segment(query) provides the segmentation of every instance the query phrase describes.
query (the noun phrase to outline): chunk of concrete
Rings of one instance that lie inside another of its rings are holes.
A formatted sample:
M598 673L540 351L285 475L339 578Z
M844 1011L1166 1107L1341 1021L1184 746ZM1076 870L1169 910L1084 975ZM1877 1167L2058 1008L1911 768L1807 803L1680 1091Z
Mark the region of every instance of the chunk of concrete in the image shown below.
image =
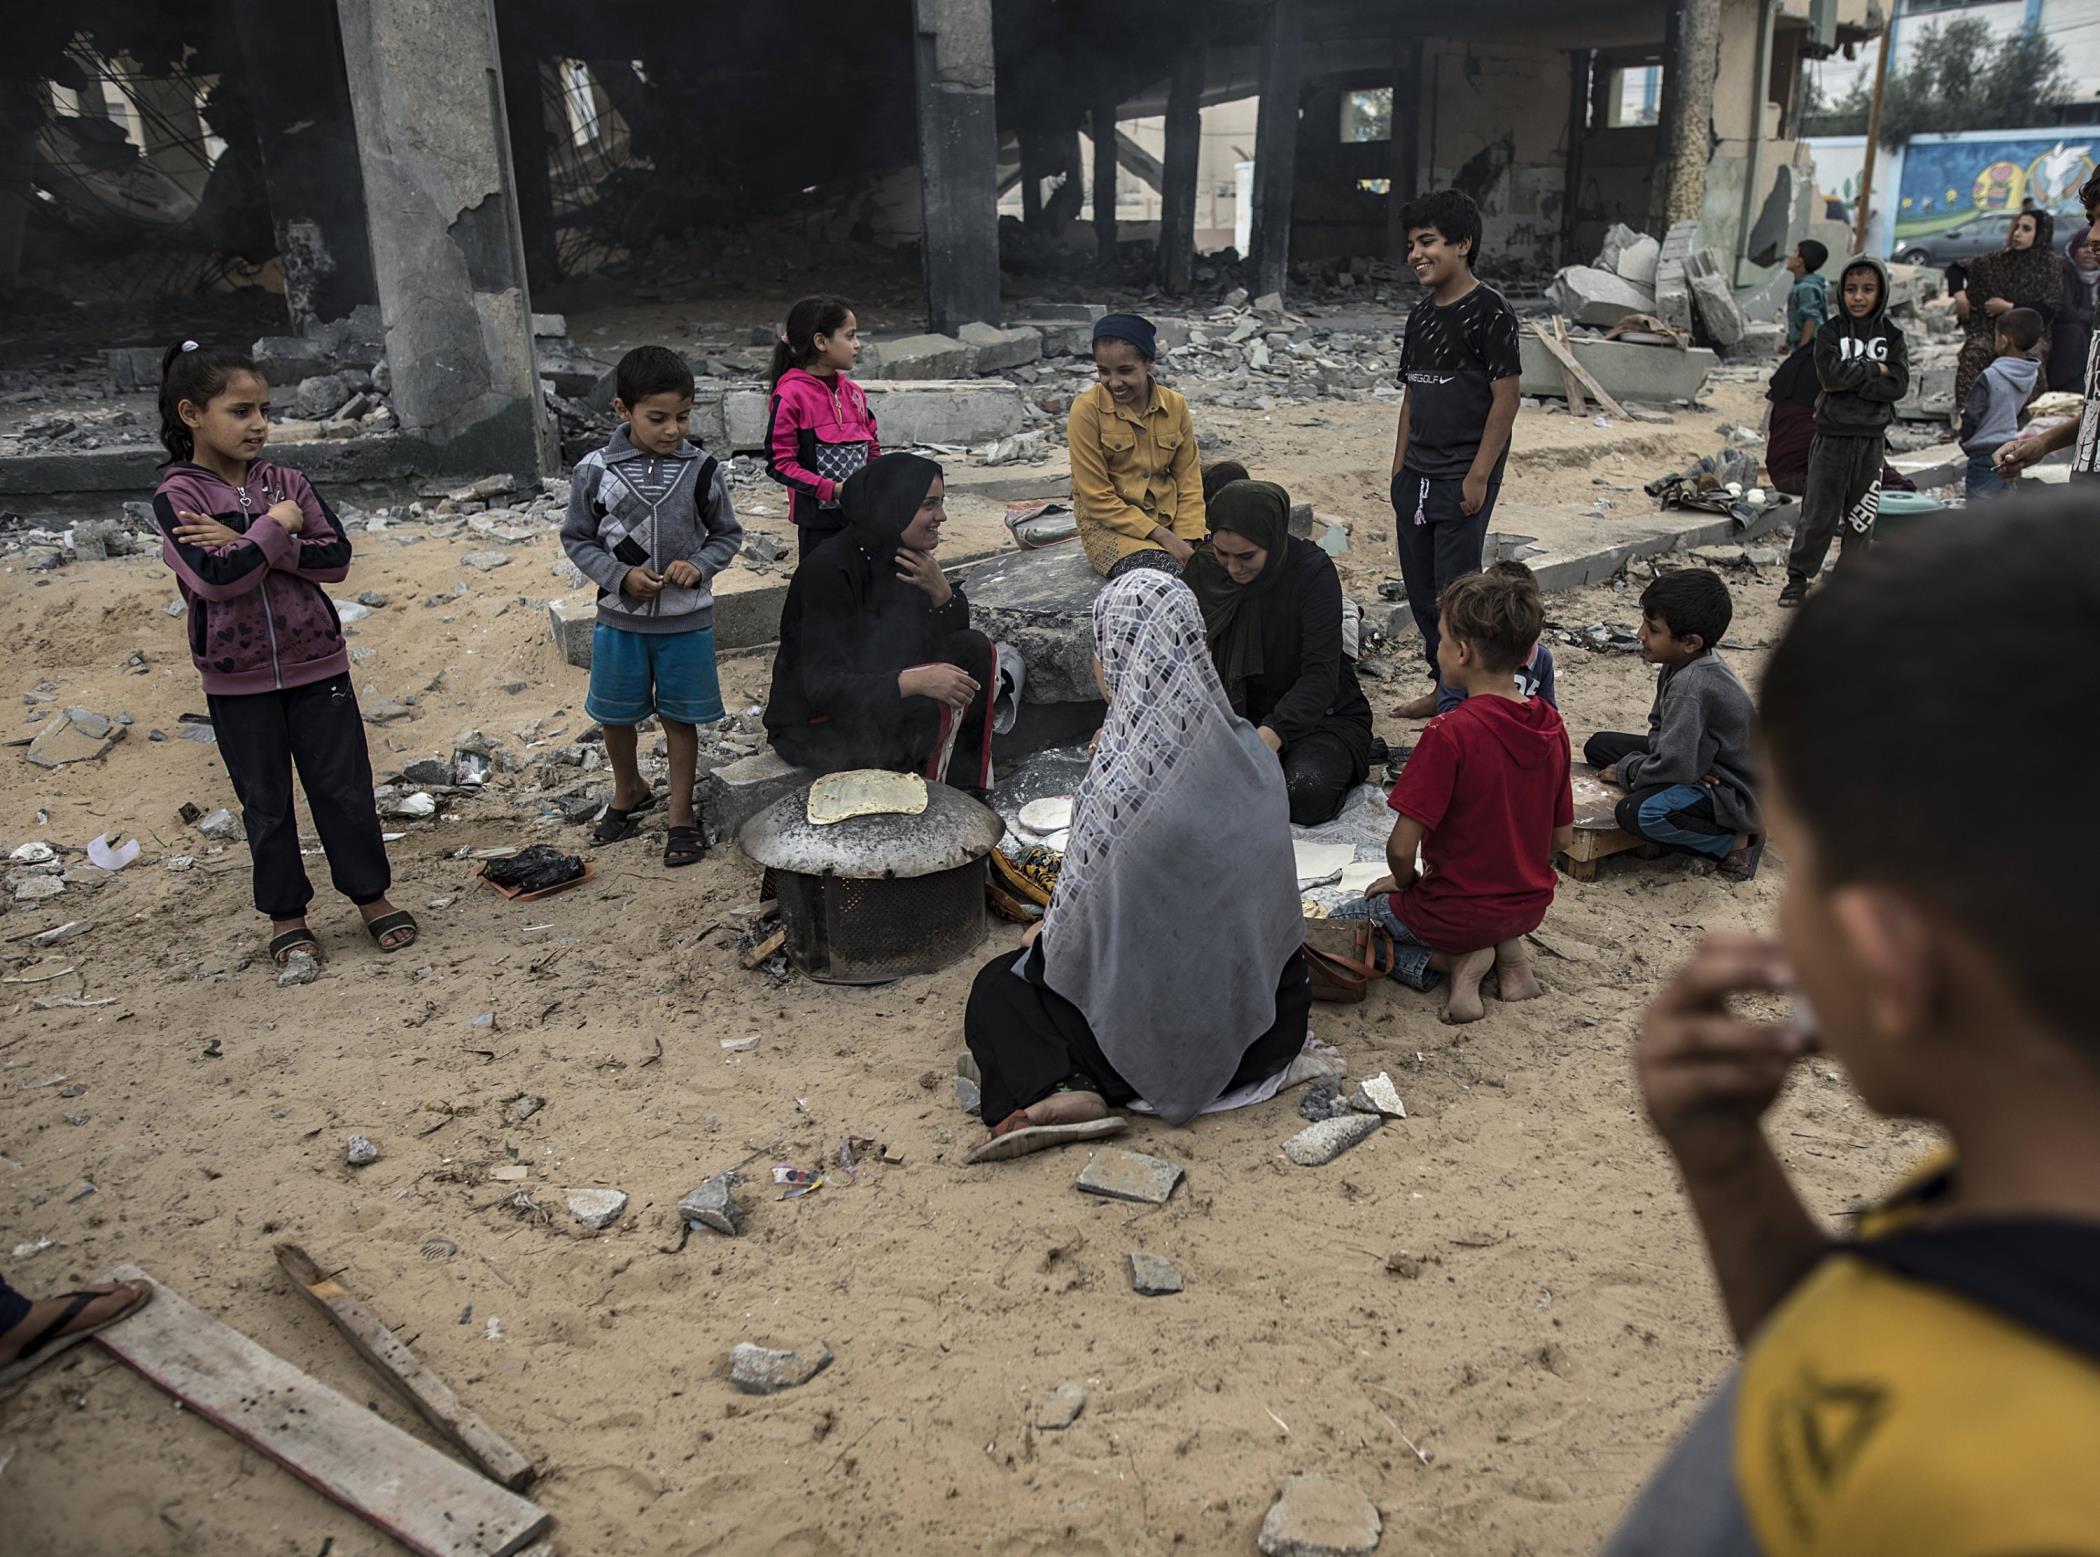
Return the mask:
M1070 1426L1083 1411L1087 1398L1086 1391L1077 1384L1063 1383L1050 1390L1036 1408L1034 1425L1040 1431L1060 1431Z
M1298 1166L1320 1166L1330 1162L1366 1139L1383 1126L1381 1115L1352 1112L1311 1124L1284 1143L1285 1156Z
M1609 268L1621 278L1638 286L1652 290L1655 284L1661 249L1659 241L1649 235L1639 235L1621 249Z
M1711 340L1724 349L1732 346L1742 339L1745 321L1731 286L1711 248L1699 248L1685 259L1685 274L1696 315Z
M1267 1513L1258 1533L1257 1546L1263 1557L1366 1557L1378 1547L1383 1524L1376 1506L1360 1488L1325 1476L1295 1475L1284 1479L1276 1502Z
M551 598L548 602L550 631L557 649L565 664L588 671L592 658L592 642L597 617L595 596L584 600Z
M976 372L993 372L1020 366L1040 359L1043 354L1042 336L1028 325L1003 328L980 322L972 322L962 326L956 333L961 343L976 350Z
M755 1395L767 1395L804 1385L832 1363L833 1355L823 1343L810 1350L789 1350L764 1347L750 1342L738 1342L730 1354L730 1379L739 1392Z
M1583 336L1570 341L1571 353L1614 399L1645 404L1670 404L1695 399L1718 364L1716 353L1704 348L1684 349ZM1521 393L1528 396L1562 398L1565 393L1560 364L1528 330L1520 336Z
M1080 1191L1105 1197L1150 1204L1164 1204L1183 1177L1183 1170L1178 1164L1147 1154L1115 1149L1102 1152L1091 1158L1076 1181Z
M736 1236L741 1232L745 1211L732 1192L738 1176L733 1171L719 1174L703 1182L679 1201L677 1210L685 1220L703 1225L727 1236Z
M1021 430L1026 422L1025 402L1020 386L1002 381L872 382L863 385L879 425L885 450L915 444L979 445Z
M1036 331L1040 339L1042 356L1047 358L1065 355L1087 356L1091 353L1092 324L1051 317L1030 317L1012 320L1011 328L1027 327Z
M1685 263L1697 245L1699 225L1695 220L1673 223L1668 231L1659 254L1654 285L1656 315L1665 325L1689 333L1693 326L1691 298Z
M1060 544L1036 550L1003 555L972 570L964 579L975 628L1019 651L1027 667L1023 701L1046 703L1096 703L1101 695L1093 674L1092 609L1103 583L1076 544Z
M1609 328L1628 315L1653 313L1656 299L1650 291L1607 271L1585 266L1570 266L1561 270L1547 289L1550 301L1574 323Z
M109 387L118 392L158 391L164 347L122 347L105 349L103 354L109 373Z
M626 1210L629 1198L623 1191L612 1188L590 1188L572 1192L565 1201L570 1214L583 1226L593 1231L602 1230L613 1225Z
M326 373L332 364L332 356L319 342L304 336L267 336L255 340L249 354L267 379L279 385L292 386L308 378ZM156 363L154 383L158 383L158 367Z
M734 837L745 823L784 796L811 782L817 775L811 770L800 769L769 748L707 772L699 780L698 795L704 826L712 842Z
M977 354L974 348L953 337L937 334L920 334L880 343L874 376L888 380L936 380L967 377L976 371Z
M99 714L77 723L69 711L57 719L49 721L24 751L25 760L34 765L55 770L69 763L99 760L125 735L127 727L112 723Z
M1183 1276L1175 1265L1163 1257L1143 1251L1133 1251L1128 1255L1129 1277L1132 1290L1141 1296L1168 1295L1181 1292L1184 1288Z
M552 383L557 393L569 398L590 394L606 370L606 365L582 350L564 335L557 334L551 337L536 338L534 344L535 369L539 377Z

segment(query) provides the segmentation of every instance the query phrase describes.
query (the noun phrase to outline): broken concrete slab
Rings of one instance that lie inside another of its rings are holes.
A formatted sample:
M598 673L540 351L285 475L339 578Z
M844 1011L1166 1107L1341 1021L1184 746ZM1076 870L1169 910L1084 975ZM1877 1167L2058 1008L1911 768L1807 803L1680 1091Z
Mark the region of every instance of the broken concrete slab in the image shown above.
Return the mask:
M1548 297L1560 311L1575 323L1605 328L1615 325L1629 315L1654 313L1657 301L1651 292L1611 272L1587 266L1569 266L1560 271L1547 289Z
M980 373L1001 371L1039 360L1044 353L1041 334L1028 326L1000 327L980 322L962 325L956 334L960 342L975 351L975 370Z
M332 356L318 341L304 336L267 336L255 340L249 354L267 379L278 385L290 387L308 378L326 373L332 365ZM153 388L158 386L158 368L156 363Z
M886 380L936 380L967 377L976 371L977 357L975 349L954 337L938 334L919 334L877 344L873 377Z
M1064 543L1036 550L1003 555L972 570L965 579L974 627L1019 651L1028 667L1023 701L1046 703L1098 703L1101 695L1093 674L1092 607L1103 583L1077 544Z
M1263 1557L1365 1557L1377 1548L1382 1532L1382 1521L1376 1506L1360 1488L1325 1476L1294 1475L1285 1479L1258 1532L1257 1546Z
M719 1174L704 1181L678 1202L678 1212L685 1220L702 1225L727 1236L737 1236L741 1231L745 1213L743 1205L732 1193L737 1177L733 1171Z
M1160 1256L1142 1251L1131 1251L1128 1256L1128 1273L1132 1290L1142 1296L1168 1295L1184 1291L1184 1282L1181 1273L1172 1262Z
M590 1188L572 1192L566 1198L566 1205L572 1216L584 1227L594 1231L603 1230L613 1225L626 1210L629 1198L623 1191L613 1188Z
M1184 1171L1179 1165L1155 1156L1112 1148L1091 1158L1076 1180L1076 1187L1083 1192L1105 1197L1147 1204L1164 1204L1182 1179Z
M1719 360L1715 353L1702 347L1685 349L1577 335L1568 342L1572 354L1608 394L1622 402L1665 405L1691 401L1700 393ZM1520 336L1521 375L1520 392L1526 396L1563 398L1565 394L1561 365L1528 330Z
M770 748L708 771L698 780L697 797L710 843L734 838L746 822L786 795L813 781L817 774L789 762Z
M1735 300L1734 292L1712 248L1699 248L1685 259L1685 274L1696 316L1711 339L1722 348L1732 347L1743 338L1745 319Z
M85 729L66 712L48 722L23 751L25 760L39 767L58 769L70 763L99 760L126 734L126 727L108 721L96 714ZM90 732L100 720L99 734Z
M1661 250L1660 242L1651 236L1640 234L1621 249L1608 267L1621 278L1635 285L1653 291Z
M997 380L936 381L864 384L886 450L916 444L976 445L1020 431L1027 421L1021 386Z
M1693 326L1690 289L1686 272L1686 262L1696 245L1699 225L1695 220L1672 223L1664 240L1658 260L1654 286L1656 302L1655 314L1667 326L1689 333Z

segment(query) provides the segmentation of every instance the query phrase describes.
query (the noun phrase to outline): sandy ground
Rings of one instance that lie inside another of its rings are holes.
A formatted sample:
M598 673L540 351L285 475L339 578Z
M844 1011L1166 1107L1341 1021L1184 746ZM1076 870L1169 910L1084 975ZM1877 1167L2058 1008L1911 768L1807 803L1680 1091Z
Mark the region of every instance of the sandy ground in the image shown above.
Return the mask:
M278 1272L271 1244L301 1242L544 1470L537 1487L564 1553L1247 1553L1282 1475L1319 1470L1362 1485L1386 1516L1385 1550L1508 1554L1588 1551L1732 1358L1698 1243L1633 1091L1627 1055L1641 1003L1705 930L1769 924L1784 865L1732 889L1675 861L1610 860L1594 884L1565 883L1540 936L1547 996L1461 1031L1439 1025L1436 999L1394 987L1314 1019L1356 1075L1391 1070L1411 1116L1325 1169L1293 1168L1277 1148L1300 1125L1294 1095L1180 1130L1139 1121L1122 1143L1184 1163L1186 1187L1153 1210L1079 1195L1083 1148L977 1170L958 1163L974 1130L948 1088L969 978L1014 932L942 975L861 991L742 972L723 920L756 895L755 870L728 852L669 874L650 836L598 852L596 880L568 896L517 907L476 886L455 851L549 835L493 793L393 844L398 898L424 921L417 949L381 957L324 885L315 920L331 958L319 984L278 990L249 904L245 848L212 846L173 814L233 799L212 747L145 736L203 705L157 558L0 574L0 623L13 681L136 721L106 760L53 773L0 756L0 836L8 844L136 833L147 853L119 877L0 915L4 974L0 1009L0 1269L30 1291L58 1291L131 1260L262 1344L420 1435L424 1432ZM396 1547L88 1346L0 1409L0 1496L11 1552L362 1555ZM551 590L552 535L491 576L459 569L460 543L367 536L344 596L376 587L396 602L356 628L359 688L419 696L414 719L371 732L378 767L447 751L456 730L580 729L582 677L554 657L535 598ZM1346 570L1361 587L1388 573L1377 524L1389 425L1378 406L1218 418L1235 454L1362 526ZM1818 1060L1788 1090L1773 1133L1814 1208L1835 1217L1924 1148L1922 1134L1869 1119L1838 1072ZM1730 406L1653 431L1641 457L1584 425L1526 416L1510 500L1584 510L1596 475L1635 480L1711 443ZM704 1177L745 1160L814 1162L849 1132L877 1137L903 1159L794 1203L754 1185L745 1237L677 1239L674 1201ZM1634 659L1556 646L1570 731L1640 726L1653 681ZM731 1345L828 1343L838 1360L805 1388L762 1400L736 1395L723 1374ZM1778 619L1775 574L1736 573L1738 666L1753 679ZM569 1189L623 1187L629 1218L591 1236L562 1210ZM1633 623L1633 594L1603 587L1551 602L1556 621ZM1124 1256L1142 1248L1177 1262L1187 1291L1149 1300L1129 1291ZM1061 1434L1031 1427L1037 1399L1068 1380L1089 1392L1083 1416ZM727 663L732 708L761 700L766 656ZM95 928L53 954L26 951L23 937L69 919ZM1389 740L1412 736L1384 710L1414 686L1412 669L1372 689ZM376 1165L344 1166L350 1132L380 1144ZM471 593L445 608L418 603L464 576ZM53 993L113 1004L38 1011ZM718 1041L753 1035L755 1051L726 1059Z

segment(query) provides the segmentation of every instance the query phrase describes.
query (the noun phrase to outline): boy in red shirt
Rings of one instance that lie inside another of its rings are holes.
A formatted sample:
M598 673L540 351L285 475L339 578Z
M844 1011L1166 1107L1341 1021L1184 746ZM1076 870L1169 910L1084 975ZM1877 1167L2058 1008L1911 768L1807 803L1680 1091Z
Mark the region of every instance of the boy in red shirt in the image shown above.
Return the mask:
M1443 1020L1465 1024L1485 1015L1480 985L1492 968L1502 1001L1528 1000L1541 992L1521 938L1542 923L1558 882L1550 857L1572 843L1571 757L1566 729L1553 705L1518 693L1513 677L1544 628L1539 593L1517 578L1492 573L1466 575L1449 585L1439 601L1438 667L1443 684L1463 694L1464 702L1428 722L1388 801L1399 815L1386 849L1392 874L1368 887L1364 901L1337 909L1336 918L1369 918L1393 938L1397 951L1393 977L1424 991L1447 973L1451 987Z

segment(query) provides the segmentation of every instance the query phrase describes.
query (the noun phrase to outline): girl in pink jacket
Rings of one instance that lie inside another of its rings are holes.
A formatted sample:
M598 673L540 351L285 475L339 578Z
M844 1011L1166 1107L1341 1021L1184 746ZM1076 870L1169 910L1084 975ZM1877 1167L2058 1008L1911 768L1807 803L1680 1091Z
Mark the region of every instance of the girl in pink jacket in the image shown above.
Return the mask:
M796 302L773 352L767 470L770 477L790 489L792 522L797 526L799 556L807 556L817 545L845 528L837 493L849 477L880 454L876 422L864 391L847 375L861 348L854 312L838 297L816 296Z

